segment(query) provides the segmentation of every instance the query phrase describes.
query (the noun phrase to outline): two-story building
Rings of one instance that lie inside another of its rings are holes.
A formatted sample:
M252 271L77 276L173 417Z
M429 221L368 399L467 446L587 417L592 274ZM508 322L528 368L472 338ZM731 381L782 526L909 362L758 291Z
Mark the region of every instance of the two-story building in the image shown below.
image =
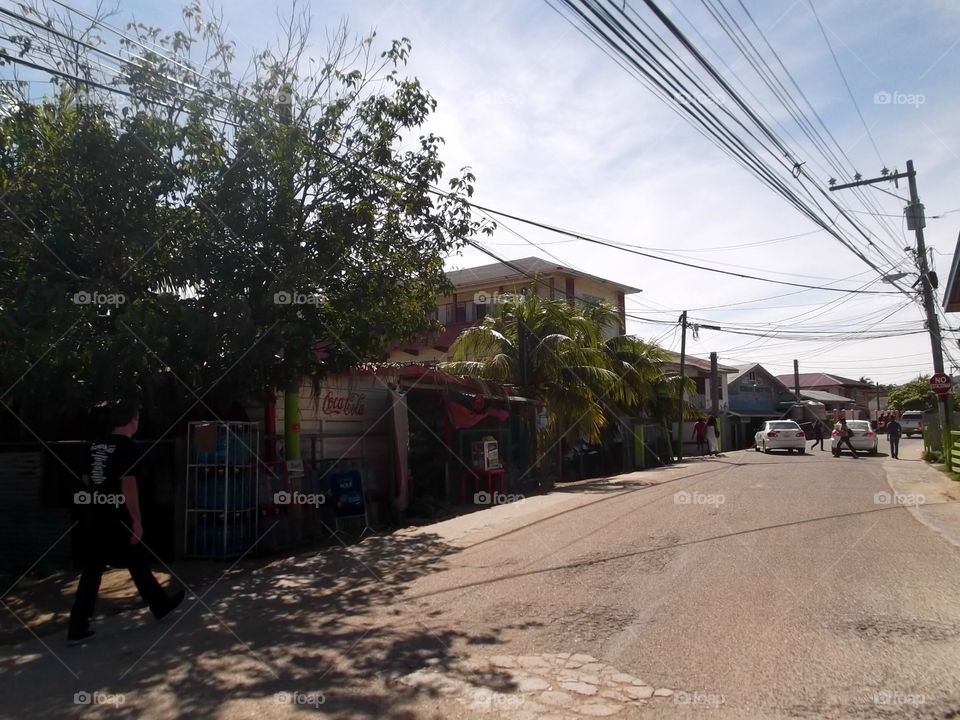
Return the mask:
M536 257L508 261L510 265L500 262L448 272L447 276L454 288L452 294L438 297L434 318L444 326L443 331L409 342L397 344L390 350L389 361L430 363L446 360L448 351L453 342L463 330L479 324L485 316L493 312L493 307L504 295L534 292L541 297L549 299L566 299L573 303L594 303L605 302L617 309L620 317L619 327L609 327L606 331L609 337L624 333L626 328L625 296L642 291L637 288L579 271Z

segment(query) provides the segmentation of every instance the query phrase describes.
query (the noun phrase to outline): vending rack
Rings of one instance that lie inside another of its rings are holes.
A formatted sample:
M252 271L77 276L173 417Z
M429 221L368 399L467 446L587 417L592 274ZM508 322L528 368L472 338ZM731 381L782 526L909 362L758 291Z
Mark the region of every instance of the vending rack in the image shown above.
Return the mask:
M239 556L249 551L257 541L258 499L258 464L259 429L256 423L240 422L190 422L188 428L184 546L184 554L191 557L224 558Z

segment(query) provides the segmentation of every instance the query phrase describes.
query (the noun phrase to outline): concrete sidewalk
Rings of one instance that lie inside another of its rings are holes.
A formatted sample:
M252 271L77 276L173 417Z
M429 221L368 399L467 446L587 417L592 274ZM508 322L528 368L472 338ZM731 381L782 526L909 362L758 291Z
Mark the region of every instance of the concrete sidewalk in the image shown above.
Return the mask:
M906 505L917 520L932 529L945 540L955 546L960 548L960 483L951 479L942 471L922 460L923 438L903 438L900 444L899 459L885 458L883 465L892 493L888 503Z

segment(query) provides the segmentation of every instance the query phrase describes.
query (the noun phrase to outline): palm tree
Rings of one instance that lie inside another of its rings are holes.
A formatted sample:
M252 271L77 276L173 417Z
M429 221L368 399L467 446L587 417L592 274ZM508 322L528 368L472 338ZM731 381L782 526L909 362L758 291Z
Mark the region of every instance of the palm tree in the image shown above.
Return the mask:
M609 407L609 420L613 422L618 411L628 415L641 415L659 421L668 446L672 444L668 420L676 415L681 388L680 375L664 372L663 365L671 355L656 344L631 336L617 336L605 342L607 352L614 358L623 380L631 385L631 395L636 402L617 408ZM688 396L696 392L695 381L687 377L681 385ZM691 417L699 411L689 403L685 403L683 410L684 417Z
M504 296L495 307L495 313L485 318L480 326L464 330L451 347L451 361L441 366L449 372L515 385L546 409L550 433L554 438L585 439L596 444L609 420L611 408L641 408L656 401L661 374L656 362L665 358L663 351L653 344L625 335L605 340L604 328L620 323L615 309L608 305L575 306L564 300L548 300L531 294ZM526 349L525 363L520 357L521 335Z

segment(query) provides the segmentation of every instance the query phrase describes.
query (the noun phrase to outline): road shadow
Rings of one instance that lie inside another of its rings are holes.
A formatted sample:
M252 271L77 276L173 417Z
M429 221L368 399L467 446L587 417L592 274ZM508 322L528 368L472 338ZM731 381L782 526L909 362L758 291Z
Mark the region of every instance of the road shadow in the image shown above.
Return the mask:
M109 707L111 717L140 718L150 708L168 717L211 717L254 714L257 703L278 701L334 718L385 718L404 720L415 716L411 706L425 690L394 683L390 679L428 666L456 674L458 660L454 647L498 645L503 627L471 632L445 626L429 606L402 597L411 584L424 576L444 570L452 553L459 552L432 534L373 536L358 544L283 559L256 561L243 567L204 575L181 610L159 625L144 611L122 613L99 622L96 642L70 649L59 634L0 649L0 706L15 717L80 717L89 707L73 703L74 693L94 690L125 695L125 703ZM472 684L493 689L503 688L504 677L468 678Z

